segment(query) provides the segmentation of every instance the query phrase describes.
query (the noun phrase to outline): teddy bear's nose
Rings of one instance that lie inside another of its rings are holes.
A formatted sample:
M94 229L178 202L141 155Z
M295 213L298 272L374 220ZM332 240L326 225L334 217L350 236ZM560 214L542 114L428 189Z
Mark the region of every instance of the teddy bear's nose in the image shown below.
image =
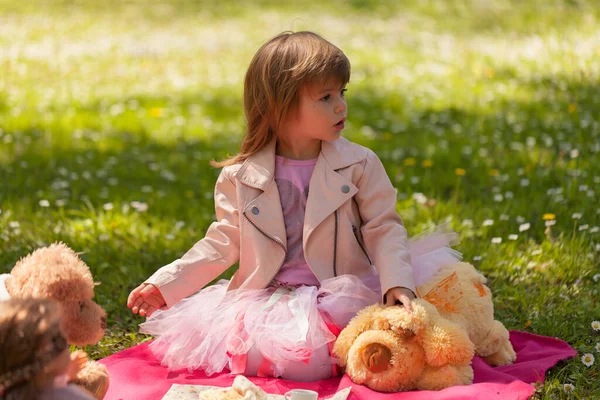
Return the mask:
M106 329L107 323L106 318L107 317L103 316L101 318L101 327L103 330Z
M378 373L386 370L389 366L392 355L390 349L383 345L379 343L371 343L365 347L362 351L361 356L362 361L368 370L374 373Z

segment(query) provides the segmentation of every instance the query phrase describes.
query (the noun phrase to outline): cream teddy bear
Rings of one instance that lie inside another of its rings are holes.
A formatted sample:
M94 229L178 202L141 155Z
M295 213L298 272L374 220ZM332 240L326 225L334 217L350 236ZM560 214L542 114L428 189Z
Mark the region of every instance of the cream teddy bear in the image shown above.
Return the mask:
M361 310L342 332L335 343L333 351L352 380L378 391L391 392L419 389L437 390L452 386L472 383L473 373L470 364L474 354L481 356L491 365L505 365L515 361L516 355L509 341L508 332L500 322L495 320L491 292L485 285L486 278L468 263L454 263L440 269L431 279L416 288L420 299L413 301L413 312L409 313L402 307L387 307L374 305Z

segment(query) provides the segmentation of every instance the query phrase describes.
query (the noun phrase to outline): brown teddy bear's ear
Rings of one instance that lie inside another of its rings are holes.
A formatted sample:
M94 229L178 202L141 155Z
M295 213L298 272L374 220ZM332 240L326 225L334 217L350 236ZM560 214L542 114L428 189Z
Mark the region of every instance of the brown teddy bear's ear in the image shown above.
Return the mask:
M458 365L467 363L474 357L474 346L467 333L461 326L442 317L434 306L427 304L425 307L429 317L429 323L427 327L420 332L420 339L424 350L427 363L432 366L437 367L447 364L454 364Z
M357 314L342 331L338 337L333 348L333 353L338 359L338 364L342 367L346 366L349 351L355 341L360 334L373 328L377 325L378 315L382 308L382 306L378 304L374 304L363 309L357 313Z

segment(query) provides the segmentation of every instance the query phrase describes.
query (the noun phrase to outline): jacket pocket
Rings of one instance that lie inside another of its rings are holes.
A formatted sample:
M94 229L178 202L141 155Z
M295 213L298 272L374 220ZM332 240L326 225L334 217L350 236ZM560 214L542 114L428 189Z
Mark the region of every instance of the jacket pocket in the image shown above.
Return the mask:
M352 229L356 240L358 244L362 250L368 260L369 264L373 264L364 246L360 241L358 235L357 229L355 225L352 225Z

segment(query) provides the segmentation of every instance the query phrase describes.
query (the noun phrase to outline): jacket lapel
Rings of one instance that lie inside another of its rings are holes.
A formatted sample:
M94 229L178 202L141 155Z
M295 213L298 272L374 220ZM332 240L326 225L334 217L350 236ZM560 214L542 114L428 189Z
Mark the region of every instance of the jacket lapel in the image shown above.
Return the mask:
M304 222L303 235L305 242L319 224L327 217L358 192L357 187L349 180L339 174L336 170L346 167L362 160L366 157L368 149L352 144L346 139L341 137L332 142L323 141L321 151L318 157L310 182ZM273 139L261 150L247 159L242 165L236 174L237 179L242 183L263 192L245 205L243 211L247 217L268 235L278 240L287 247L285 224L278 191L274 178L275 170L275 155L276 139ZM254 207L258 208L258 213L253 212Z

